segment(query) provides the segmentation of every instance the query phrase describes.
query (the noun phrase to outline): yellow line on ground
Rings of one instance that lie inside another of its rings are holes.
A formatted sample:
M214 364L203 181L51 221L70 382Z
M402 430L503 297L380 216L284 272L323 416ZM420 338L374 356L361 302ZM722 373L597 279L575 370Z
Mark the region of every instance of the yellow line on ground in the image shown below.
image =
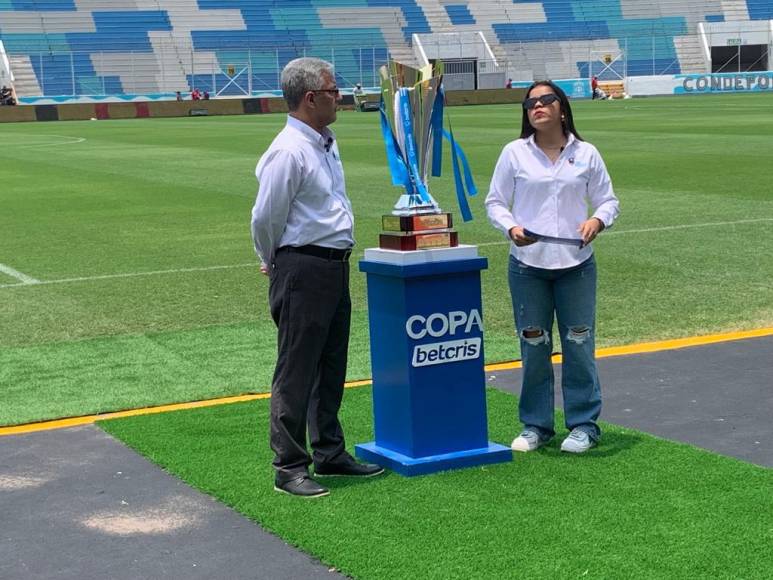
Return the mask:
M235 403L270 398L270 393L263 393L235 396L142 408L101 414L69 418L0 428L0 436L22 434L92 424L98 421L126 417L161 413ZM763 337L773 335L773 327L752 330L634 344L625 346L603 348L596 351L596 357L599 358L656 352L724 342ZM484 367L487 372L522 368L521 360L511 362L491 364ZM370 379L347 382L344 387L351 388L372 384ZM552 357L553 362L561 362L561 355L557 354Z
M101 414L84 416L6 427L0 427L0 436L7 435L20 434L92 424L97 421L119 418L160 413L241 402L269 398L270 393L262 393L205 400L149 407L128 410Z
M135 416L170 412L174 411L215 406L270 398L270 393L242 395L197 401L156 406L92 415L76 417L5 427L0 427L0 436L6 435L25 434L40 431L59 429L92 424L98 421ZM358 387L371 384L370 379L349 382L345 384L346 388Z

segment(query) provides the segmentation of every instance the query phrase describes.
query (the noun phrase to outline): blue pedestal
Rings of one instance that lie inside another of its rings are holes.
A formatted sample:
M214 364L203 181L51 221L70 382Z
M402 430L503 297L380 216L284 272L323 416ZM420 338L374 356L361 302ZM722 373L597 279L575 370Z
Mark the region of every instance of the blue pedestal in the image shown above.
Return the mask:
M369 260L360 261L360 269L367 274L373 386L375 441L355 446L357 457L385 466L407 477L451 469L513 460L510 448L488 442L485 384L480 271L488 266L486 259L478 257L409 264L398 264ZM432 261L431 250L426 257Z

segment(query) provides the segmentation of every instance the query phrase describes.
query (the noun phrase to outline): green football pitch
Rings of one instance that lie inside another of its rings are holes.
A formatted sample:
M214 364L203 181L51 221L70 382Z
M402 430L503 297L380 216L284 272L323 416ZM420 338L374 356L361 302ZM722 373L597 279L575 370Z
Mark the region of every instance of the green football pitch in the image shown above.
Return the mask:
M275 356L275 331L267 309L267 280L259 274L249 234L249 217L256 189L253 166L284 121L284 115L255 116L8 124L0 126L4 150L0 166L0 425L268 390ZM770 165L773 128L773 95L660 98L574 103L578 131L601 150L622 205L619 223L594 242L599 266L598 346L773 326L773 194ZM463 224L458 217L448 154L442 178L433 179L430 187L444 209L455 212L461 242L475 244L490 263L483 275L486 362L518 359L506 280L507 242L486 220L483 202L492 170L503 145L518 136L521 112L514 105L449 108L455 134L466 150L481 194L471 200L475 220ZM388 213L400 193L389 181L376 115L340 112L336 129L356 218L357 257L376 243L381 214ZM352 271L353 319L349 379L370 377L365 277Z

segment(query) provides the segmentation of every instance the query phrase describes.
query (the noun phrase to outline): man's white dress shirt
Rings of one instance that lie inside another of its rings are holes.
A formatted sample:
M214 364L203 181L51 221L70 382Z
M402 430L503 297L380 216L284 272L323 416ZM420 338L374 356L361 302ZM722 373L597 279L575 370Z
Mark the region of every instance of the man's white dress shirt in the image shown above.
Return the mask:
M285 246L317 245L330 248L345 249L354 246L352 206L346 194L343 170L334 133L326 128L320 133L292 116L288 116L286 125L259 160L256 171L259 187L252 213L251 231L256 250L264 265L272 265L277 248Z
M536 143L533 135L526 139L518 139L505 146L497 163L485 203L490 222L510 240L509 231L512 227L519 226L547 236L580 239L579 226L592 216L600 219L606 228L611 227L619 213L619 202L613 191L611 181L599 152L592 144L578 140L570 133L566 146L554 165ZM575 246L541 242L518 248L513 242L510 252L516 259L530 266L546 269L558 269L572 267L588 259L593 254L590 244L581 249Z

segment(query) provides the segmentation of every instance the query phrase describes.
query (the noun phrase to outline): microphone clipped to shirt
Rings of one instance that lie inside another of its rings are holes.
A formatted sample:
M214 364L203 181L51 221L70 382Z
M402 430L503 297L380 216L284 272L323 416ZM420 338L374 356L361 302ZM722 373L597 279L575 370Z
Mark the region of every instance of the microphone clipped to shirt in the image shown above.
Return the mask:
M568 162L569 164L574 165L575 161L574 157L569 157ZM564 153L563 152L565 148L563 145L560 149L560 153Z
M334 140L332 137L328 137L325 143L324 147L326 152L329 152Z

